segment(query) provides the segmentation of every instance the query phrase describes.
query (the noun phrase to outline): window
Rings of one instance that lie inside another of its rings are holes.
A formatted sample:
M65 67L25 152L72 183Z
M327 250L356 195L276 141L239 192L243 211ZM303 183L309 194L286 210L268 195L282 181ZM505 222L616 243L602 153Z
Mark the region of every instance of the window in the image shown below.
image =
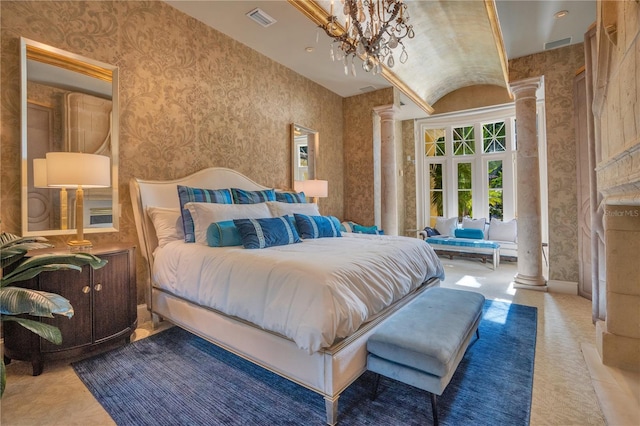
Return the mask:
M416 170L418 174L417 218L418 224L435 225L435 217L466 217L509 220L516 216L515 145L515 109L512 104L495 108L455 113L416 121L417 136L416 145Z

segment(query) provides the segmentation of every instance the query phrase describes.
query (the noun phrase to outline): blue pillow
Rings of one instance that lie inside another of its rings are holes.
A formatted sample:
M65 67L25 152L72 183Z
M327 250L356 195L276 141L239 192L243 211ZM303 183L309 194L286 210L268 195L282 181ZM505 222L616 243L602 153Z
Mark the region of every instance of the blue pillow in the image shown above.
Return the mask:
M231 188L231 191L233 199L233 203L238 204L252 204L264 202L269 201L276 201L275 189L259 190L252 191L250 190L244 190L236 188Z
M382 230L378 230L377 226L375 225L368 227L363 226L356 224L355 223L352 227L354 233L367 234L379 235L383 235L384 234Z
M242 240L242 245L247 249L255 249L297 243L301 242L299 235L289 219L285 216L276 218L248 219L235 219L233 221L239 232Z
M482 229L464 228L458 228L453 232L456 238L479 239L481 240L484 239L484 233Z
M335 218L323 216L313 216L298 214L294 214L296 225L300 235L303 239L310 238L337 237L341 237L339 220Z
M187 187L188 186L177 185L178 194L179 198L185 237L185 242L191 243L195 242L194 225L193 219L188 209L184 207L187 202L200 202L226 204L233 204L231 192L227 189L220 189L216 190Z
M279 191L275 191L276 201L288 203L306 203L307 201L304 192Z
M242 240L239 231L232 220L224 221L212 223L207 230L207 242L210 247L217 247L238 246L242 245Z

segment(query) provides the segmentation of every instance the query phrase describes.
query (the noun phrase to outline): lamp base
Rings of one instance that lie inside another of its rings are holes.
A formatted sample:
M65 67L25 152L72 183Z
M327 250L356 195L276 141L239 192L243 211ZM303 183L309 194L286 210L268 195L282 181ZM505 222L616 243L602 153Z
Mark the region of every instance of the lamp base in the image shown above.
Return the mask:
M78 252L91 250L93 246L91 242L87 240L72 240L67 243L67 244L71 252Z

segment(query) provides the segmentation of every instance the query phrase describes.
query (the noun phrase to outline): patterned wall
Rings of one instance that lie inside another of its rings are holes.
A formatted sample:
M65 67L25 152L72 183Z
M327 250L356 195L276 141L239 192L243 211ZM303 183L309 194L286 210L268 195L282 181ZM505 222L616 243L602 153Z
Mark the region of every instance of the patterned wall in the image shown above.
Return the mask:
M509 61L510 81L515 81L526 78L544 75L547 142L548 174L549 234L549 279L578 282L577 197L576 151L573 102L574 96L573 84L576 71L584 65L584 47L581 43L574 45L516 59Z
M373 225L375 220L374 205L374 179L373 124L372 111L374 107L394 104L394 88L389 88L346 98L343 102L344 112L344 167L345 207L344 218L367 226Z
M290 187L290 146L289 123L294 122L319 131L320 147L317 177L329 180L329 198L319 200L322 213L343 217L343 135L342 98L162 2L81 2L1 1L1 60L2 99L0 112L2 120L1 221L3 231L20 234L20 116L19 37L24 37L120 67L120 150L119 189L122 214L119 233L89 234L94 243L117 241L137 242L128 185L129 178L161 179L176 178L209 166L224 166L238 170L257 182L276 187ZM145 264L138 258L138 301L144 301ZM65 238L51 238L58 245L63 245Z

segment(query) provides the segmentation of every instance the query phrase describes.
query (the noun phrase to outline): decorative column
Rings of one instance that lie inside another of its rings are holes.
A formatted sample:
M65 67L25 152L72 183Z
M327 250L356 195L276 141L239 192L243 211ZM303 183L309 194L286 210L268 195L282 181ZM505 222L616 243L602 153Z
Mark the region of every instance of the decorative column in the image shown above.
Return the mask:
M375 107L374 111L380 116L381 140L381 227L387 235L398 235L398 221L397 182L398 171L396 157L395 125L394 116L398 109L393 105L387 105L379 107Z
M515 82L511 84L511 90L515 97L517 142L517 217L518 251L518 271L514 279L514 287L545 291L547 290L546 282L542 274L542 243L541 220L539 159L537 136L536 101L536 91L540 85L540 78L536 77Z

